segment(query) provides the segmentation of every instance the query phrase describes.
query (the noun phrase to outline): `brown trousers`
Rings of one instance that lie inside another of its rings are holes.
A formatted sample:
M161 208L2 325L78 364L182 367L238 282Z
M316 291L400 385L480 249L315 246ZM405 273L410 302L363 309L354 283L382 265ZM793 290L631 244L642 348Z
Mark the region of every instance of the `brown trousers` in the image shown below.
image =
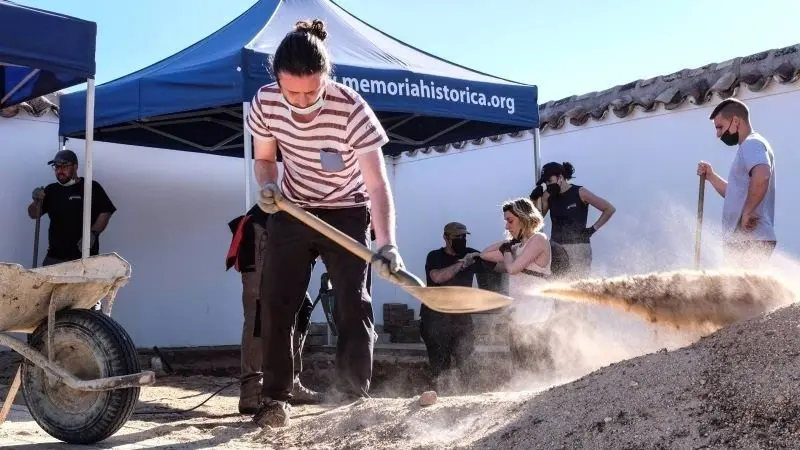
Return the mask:
M261 289L262 268L267 237L264 228L254 223L255 256L255 271L242 273L244 322L241 343L241 398L257 399L261 392L263 352L261 334L262 317L260 293ZM302 306L296 318L293 340L295 376L302 372L302 351L309 328L313 303L307 291Z

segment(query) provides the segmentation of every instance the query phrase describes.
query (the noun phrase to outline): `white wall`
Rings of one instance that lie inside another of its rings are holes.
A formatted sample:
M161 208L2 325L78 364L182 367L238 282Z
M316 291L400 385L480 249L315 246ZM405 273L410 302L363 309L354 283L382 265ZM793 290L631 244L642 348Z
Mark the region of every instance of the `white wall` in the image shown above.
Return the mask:
M699 108L691 105L673 111L637 112L630 118L621 121L610 113L605 120L542 134L542 163L570 161L577 167L575 181L615 204L617 211L611 220L593 239L594 273L598 275L642 272L692 266L698 195L697 161L707 160L725 177L736 148L727 147L718 140L708 116L719 98ZM468 244L479 249L503 237L503 221L498 205L508 198L528 195L533 187L532 135L527 134L522 140L506 137L503 141L441 154L402 158L394 168L394 183L398 214L398 234L402 252L410 269L424 277L424 260L427 252L442 245L442 226L455 219L463 222L473 231ZM800 108L800 85L774 87L756 95L744 88L743 97L751 108L754 127L770 141L776 154L777 198L776 222L779 251L800 256L800 237L795 231L800 225L800 213L794 207L791 196L800 189L800 179L792 176L792 167L800 167L795 125ZM716 233L720 218L722 200L708 184L706 188L702 256L706 268L719 263L719 243ZM381 286L376 295L386 297L409 298L395 289ZM591 225L600 214L592 209L589 220Z
M102 239L101 251L116 251L133 265L133 279L119 294L113 315L124 325L138 346L193 346L238 344L241 330L241 285L236 271L224 272L224 258L232 236L226 223L244 211L243 160L231 158L99 143L95 147L94 176L103 184L118 209ZM542 134L542 161L571 161L576 165L577 182L613 202L618 212L593 240L596 273L605 274L689 266L692 260L697 194L696 162L703 158L725 173L734 151L716 140L708 116L711 106L685 107L673 112L635 113L633 120L608 119L598 123ZM409 269L424 279L424 262L427 252L442 245L442 226L452 220L464 222L472 232L469 244L477 249L503 237L503 222L498 206L506 199L529 194L534 180L531 135L521 139L505 138L502 142L440 154L404 158L388 167L398 213L398 242ZM23 115L0 121L0 154L3 158L0 206L5 213L0 221L0 261L31 265L34 222L25 213L33 187L53 182L53 173L46 163L58 149L56 118L36 119ZM800 156L795 150L794 119L800 111L800 92L797 85L761 93L749 100L755 127L773 143L778 170L777 225L779 249L800 256L800 239L793 231L800 226L800 216L789 197L800 188L789 167L798 167ZM722 201L709 186L706 191L704 250L706 263L713 264L717 253L711 230L719 220ZM418 311L419 302L374 276L375 322L382 323L382 303L405 300ZM48 222L43 218L39 260L45 255ZM309 290L315 298L322 264L314 272ZM83 162L83 141L71 140L69 144ZM325 321L319 307L313 320Z
M94 149L94 178L102 184L118 209L101 239L101 252L115 251L132 264L132 280L119 294L112 313L126 328L138 346L191 346L236 344L240 338L241 322L241 286L237 272L224 272L224 259L232 236L226 223L244 211L242 159L97 143ZM5 159L0 206L5 212L0 226L8 239L0 240L0 260L31 266L34 223L25 212L33 187L53 182L54 175L47 163L58 149L57 122L51 117L48 122L28 117L0 120L0 153ZM41 225L40 262L46 252L48 220L44 217ZM83 141L70 140L69 145L83 163Z

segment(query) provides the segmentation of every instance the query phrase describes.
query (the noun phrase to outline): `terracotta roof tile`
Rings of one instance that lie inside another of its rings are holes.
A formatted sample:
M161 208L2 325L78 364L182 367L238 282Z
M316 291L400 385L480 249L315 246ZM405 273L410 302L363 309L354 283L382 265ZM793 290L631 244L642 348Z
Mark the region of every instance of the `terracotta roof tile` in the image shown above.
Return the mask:
M661 106L668 110L676 109L689 101L695 104L703 104L712 99L714 94L724 98L732 96L741 84L746 84L751 91L762 91L774 81L781 83L794 83L800 78L800 44L762 52L694 69L686 69L667 75L632 82L605 90L548 102L540 105L540 130L559 129L568 121L575 126L585 125L590 119L602 120L610 110L616 117L623 118L632 113L637 105L649 113Z
M57 93L55 94L51 94L12 106L0 109L0 117L5 118L12 118L24 111L30 115L36 117L41 117L47 113L51 113L57 116L59 112L58 101L58 96L61 95Z

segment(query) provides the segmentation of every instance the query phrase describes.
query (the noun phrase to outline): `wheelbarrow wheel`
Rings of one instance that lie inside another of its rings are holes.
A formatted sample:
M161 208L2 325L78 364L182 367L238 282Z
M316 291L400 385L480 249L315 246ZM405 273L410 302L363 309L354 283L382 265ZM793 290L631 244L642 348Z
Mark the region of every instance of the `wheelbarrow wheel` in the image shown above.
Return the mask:
M45 432L57 439L70 444L91 444L104 440L118 431L131 416L138 400L140 387L101 391L78 391L48 377L45 371L26 360L23 364L23 390L28 407L33 418ZM124 375L139 372L140 368L135 346L127 333L116 321L98 311L74 309L63 311L56 316L53 334L54 360L67 371L81 379L93 379ZM31 346L47 356L47 323L42 323L31 336Z

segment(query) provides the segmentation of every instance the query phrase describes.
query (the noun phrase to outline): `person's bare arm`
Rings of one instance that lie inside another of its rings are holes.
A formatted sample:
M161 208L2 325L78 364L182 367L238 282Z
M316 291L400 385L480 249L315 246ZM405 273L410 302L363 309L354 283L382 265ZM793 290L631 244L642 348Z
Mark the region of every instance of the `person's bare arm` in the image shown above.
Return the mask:
M585 187L580 187L579 194L581 200L601 211L601 215L594 224L593 227L595 231L600 229L611 217L616 211L615 207L605 199L596 195Z
M386 245L396 246L395 227L395 213L392 195L381 149L358 154L358 162L371 203L371 212L376 238L376 247L380 249Z
M707 181L709 181L719 195L724 198L726 195L727 185L727 181L714 172L712 170L707 176Z
M503 261L503 256L498 249L505 241L501 241L496 243L492 244L483 250L480 254L480 258L490 262L499 263Z
M27 210L28 214L31 219L36 219L41 217L42 213L42 202L35 200L28 206Z
M743 209L743 215L750 215L760 203L763 199L768 189L770 177L770 169L768 165L764 164L758 164L751 170L749 186L747 195Z
M434 269L429 272L429 276L434 282L438 284L442 284L447 282L454 278L460 271L464 269L466 263L462 260L461 260L447 267L440 269Z
M91 231L98 233L103 232L106 228L110 220L112 213L100 213L97 219L91 227Z
M547 240L542 235L535 235L530 238L533 241L525 247L523 251L516 260L510 252L503 253L503 262L505 267L505 271L510 274L517 274L526 268L544 252L546 251Z
M698 165L697 175L700 176L704 174L706 175L706 179L714 188L720 196L724 198L726 195L727 181L722 178L714 171L712 166L708 163L702 160Z
M545 217L546 216L549 209L549 205L548 201L549 197L549 193L545 192L540 199L541 208L540 212L543 217Z
M269 183L277 183L278 179L277 152L277 142L274 138L270 139L262 139L256 138L254 141L254 172L257 183L261 187Z

